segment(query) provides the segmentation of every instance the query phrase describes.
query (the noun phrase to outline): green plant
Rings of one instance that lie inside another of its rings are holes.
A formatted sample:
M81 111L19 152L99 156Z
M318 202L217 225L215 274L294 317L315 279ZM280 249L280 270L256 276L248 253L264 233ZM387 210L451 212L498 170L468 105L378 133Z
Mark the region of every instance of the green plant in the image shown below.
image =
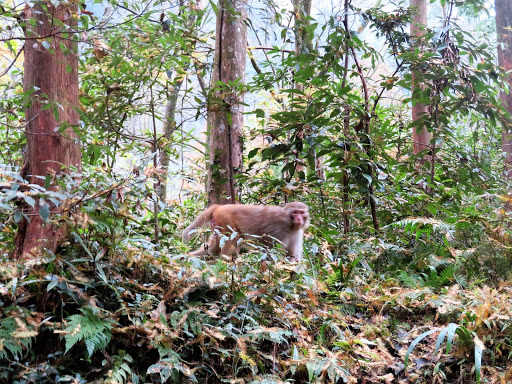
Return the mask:
M449 325L439 331L438 329L433 329L421 334L415 338L407 350L404 360L404 370L407 370L410 355L416 345L428 336L434 333L439 332L436 342L434 353L434 355L437 353L446 337L446 354L450 353L455 336L455 335L459 336L459 342L466 345L473 344L474 350L474 363L477 383L480 383L481 377L481 373L482 355L485 348L483 343L478 337L475 332L470 331L465 327L451 322Z
M113 363L112 367L106 375L105 384L121 384L128 383L139 384L139 377L135 374L133 372L129 364L133 364L133 358L123 350L119 350L118 355L112 356ZM106 364L105 360L103 364Z
M0 360L11 358L21 358L23 353L29 350L33 342L33 338L38 334L38 330L30 329L26 323L23 327L22 325L25 321L23 317L15 314L15 311L11 310L7 312L11 315L7 317L0 319Z
M89 306L85 306L79 309L82 315L78 314L69 316L66 322L66 327L63 332L65 340L65 351L66 353L76 344L83 341L86 347L86 357L90 358L96 351L106 348L112 337L111 330L115 321L109 317L105 318L100 316L101 312L99 309Z

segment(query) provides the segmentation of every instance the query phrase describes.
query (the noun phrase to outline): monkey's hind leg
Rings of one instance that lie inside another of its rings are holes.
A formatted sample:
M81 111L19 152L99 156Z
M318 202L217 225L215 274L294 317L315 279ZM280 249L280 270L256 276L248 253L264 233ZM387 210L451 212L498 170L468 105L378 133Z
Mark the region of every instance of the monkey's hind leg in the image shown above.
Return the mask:
M219 238L217 234L212 234L209 239L207 244L204 244L197 250L189 253L189 255L194 256L217 255L219 255L221 250L219 244Z

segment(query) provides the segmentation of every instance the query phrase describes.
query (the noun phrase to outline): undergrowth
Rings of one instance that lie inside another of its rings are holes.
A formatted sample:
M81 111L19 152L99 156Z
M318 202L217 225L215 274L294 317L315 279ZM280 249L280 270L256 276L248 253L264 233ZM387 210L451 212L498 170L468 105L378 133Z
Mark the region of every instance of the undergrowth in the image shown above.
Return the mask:
M68 242L55 254L41 253L28 260L11 260L8 247L0 264L0 383L253 383L352 383L365 382L474 383L479 373L481 380L508 380L512 374L509 367L512 354L511 305L512 286L505 281L510 271L506 264L510 258L507 231L501 228L499 216L476 220L475 210L460 214L456 220L415 216L389 223L379 234L359 233L344 235L328 219L336 214L336 204L325 205L320 215L312 209L313 223L305 241L305 260L299 265L288 262L279 248L271 250L257 247L237 258L201 259L185 255L189 248L176 236L200 208L197 200L174 204L159 215L163 239L157 247L151 240L152 211L137 204L141 191L129 179L116 185L98 173L94 176L109 193L88 192L94 199L84 198L83 189L72 192L84 202L65 219L71 229ZM448 333L454 346L443 350L434 344ZM0 236L9 245L12 223L6 223ZM134 220L133 209L144 211L143 220ZM197 236L196 247L206 236ZM307 201L312 207L319 202Z

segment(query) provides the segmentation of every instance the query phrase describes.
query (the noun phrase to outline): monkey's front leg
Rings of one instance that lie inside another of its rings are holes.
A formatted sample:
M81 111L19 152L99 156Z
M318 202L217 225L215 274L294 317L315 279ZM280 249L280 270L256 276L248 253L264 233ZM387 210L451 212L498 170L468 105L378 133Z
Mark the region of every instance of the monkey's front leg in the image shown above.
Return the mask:
M303 234L302 230L296 232L290 237L287 245L287 249L289 261L298 262L302 261Z

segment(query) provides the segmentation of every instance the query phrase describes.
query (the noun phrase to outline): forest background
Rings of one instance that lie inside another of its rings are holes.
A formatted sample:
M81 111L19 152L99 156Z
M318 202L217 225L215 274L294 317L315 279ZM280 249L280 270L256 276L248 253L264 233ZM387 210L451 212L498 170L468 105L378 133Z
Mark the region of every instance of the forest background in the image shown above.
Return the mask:
M0 243L0 383L287 383L507 383L512 381L511 198L512 138L511 131L512 1L436 0L338 2L221 0L217 2L171 1L0 1ZM312 223L305 237L303 261L291 263L279 246L269 250L258 245L237 257L197 258L186 253L204 241L210 230L204 230L191 246L181 242L181 232L205 206L213 203L280 204L297 200L309 204Z

